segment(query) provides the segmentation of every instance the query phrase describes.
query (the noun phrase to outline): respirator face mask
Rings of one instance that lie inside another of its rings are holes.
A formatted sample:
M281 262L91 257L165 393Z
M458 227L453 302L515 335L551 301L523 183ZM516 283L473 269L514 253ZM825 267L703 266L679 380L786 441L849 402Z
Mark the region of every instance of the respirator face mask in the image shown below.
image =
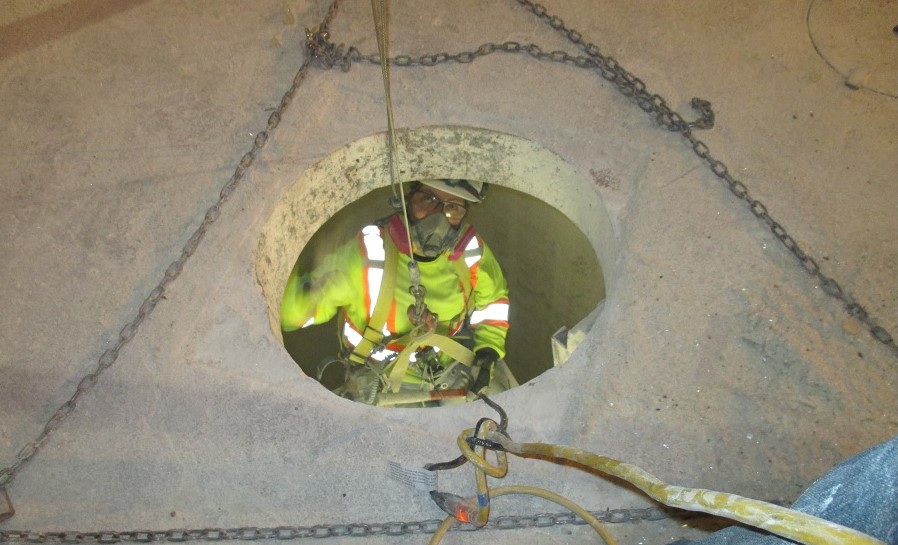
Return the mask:
M422 219L415 222L412 226L414 249L415 253L424 257L433 258L438 256L453 245L458 233L458 229L452 226L444 215L440 213L433 213Z

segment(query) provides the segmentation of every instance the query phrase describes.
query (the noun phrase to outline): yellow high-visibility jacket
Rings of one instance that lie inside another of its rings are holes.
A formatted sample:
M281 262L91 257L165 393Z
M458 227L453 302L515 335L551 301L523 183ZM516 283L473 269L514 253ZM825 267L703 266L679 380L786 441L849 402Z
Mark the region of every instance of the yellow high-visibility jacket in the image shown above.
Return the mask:
M384 335L397 338L411 331L413 327L407 316L407 308L415 302L409 291L410 282L408 267L410 255L405 227L400 215L394 215L382 226L368 225L353 239L328 256L312 272L292 271L287 283L281 306L281 326L287 331L327 322L341 311L343 322L341 330L344 344L350 351L358 345L373 313L383 279L385 256L384 236L389 236L398 249L394 297L383 330ZM429 311L438 315L437 333L448 336L456 334L465 324L466 317L473 334L473 351L489 347L504 358L509 308L507 284L498 262L472 226L464 226L456 247L427 262L417 258L422 284L426 289L425 303ZM377 361L386 361L405 347L400 343L390 343L370 356ZM469 301L465 301L463 284L459 277L459 271L466 271L470 276L471 295ZM465 268L459 268L455 260L464 260Z

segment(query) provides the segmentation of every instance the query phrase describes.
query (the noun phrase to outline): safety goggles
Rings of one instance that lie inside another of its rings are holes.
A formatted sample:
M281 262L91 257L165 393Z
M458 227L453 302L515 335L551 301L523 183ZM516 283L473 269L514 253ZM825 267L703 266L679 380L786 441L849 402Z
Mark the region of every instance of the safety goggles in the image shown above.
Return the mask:
M460 220L464 218L467 212L467 208L465 205L449 201L442 200L434 194L424 190L418 190L411 195L411 204L424 212L429 213L439 207L444 215L450 220Z

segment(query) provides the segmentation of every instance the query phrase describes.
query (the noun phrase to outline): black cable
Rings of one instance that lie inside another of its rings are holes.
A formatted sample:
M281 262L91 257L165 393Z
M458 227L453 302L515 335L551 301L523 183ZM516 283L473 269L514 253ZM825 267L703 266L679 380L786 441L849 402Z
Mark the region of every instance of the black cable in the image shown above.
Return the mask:
M468 461L466 457L463 454L458 457L448 462L425 464L424 469L432 471L438 471L454 469L463 465ZM478 421L474 429L474 436L476 437L482 424L488 420L487 418L480 418Z
M493 441L477 438L482 424L492 419L484 418L479 419L474 429L473 435L467 439L468 443L473 447L475 445L498 451L503 451L504 449L501 444ZM511 439L507 432L508 419L507 414L499 405L482 393L477 398L482 400L500 415L500 422L498 425L498 431L510 439ZM452 460L446 462L425 464L424 469L431 471L440 471L454 469L465 464L468 461L464 455L460 456Z

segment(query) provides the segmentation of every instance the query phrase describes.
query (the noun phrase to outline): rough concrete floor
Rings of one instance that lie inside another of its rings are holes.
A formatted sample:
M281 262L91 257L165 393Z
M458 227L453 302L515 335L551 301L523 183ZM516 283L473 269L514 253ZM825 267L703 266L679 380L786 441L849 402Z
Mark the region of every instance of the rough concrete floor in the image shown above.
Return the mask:
M873 340L677 136L663 130L595 73L518 55L495 54L471 63L393 71L397 123L404 127L453 124L508 132L555 152L581 171L611 213L620 257L606 266L615 283L588 339L569 362L500 397L515 439L569 444L635 463L669 482L788 502L833 464L898 433L895 349ZM11 466L98 363L184 248L286 91L303 60L303 28L320 22L328 5L298 0L235 2L6 0L0 10L0 117L3 121L0 275L0 469ZM389 459L413 466L456 456L455 436L490 411L480 404L439 410L385 411L339 400L299 372L271 330L253 268L261 230L281 196L304 171L335 149L386 128L380 72L372 65L356 65L348 72L311 70L264 148L157 306L77 405L6 486L18 512L0 530L112 530L332 524L439 519L433 503L385 476ZM898 331L896 183L896 2L802 1L662 3L651 1L548 1L545 7L641 79L689 120L692 95L710 99L718 116L715 129L695 133L804 249L890 333ZM484 42L516 41L577 53L576 49L514 1L409 2L393 7L391 40L394 53L468 52ZM648 507L639 494L570 468L514 459L506 483L544 485L594 510ZM345 1L330 28L335 41L375 52L369 4ZM465 541L573 543L587 539L583 527L465 533ZM686 519L612 526L624 543L663 543L694 533ZM541 501L501 499L494 505L494 515L559 511ZM456 470L441 479L444 490L472 494L470 471ZM370 538L373 543L424 543L425 535Z

